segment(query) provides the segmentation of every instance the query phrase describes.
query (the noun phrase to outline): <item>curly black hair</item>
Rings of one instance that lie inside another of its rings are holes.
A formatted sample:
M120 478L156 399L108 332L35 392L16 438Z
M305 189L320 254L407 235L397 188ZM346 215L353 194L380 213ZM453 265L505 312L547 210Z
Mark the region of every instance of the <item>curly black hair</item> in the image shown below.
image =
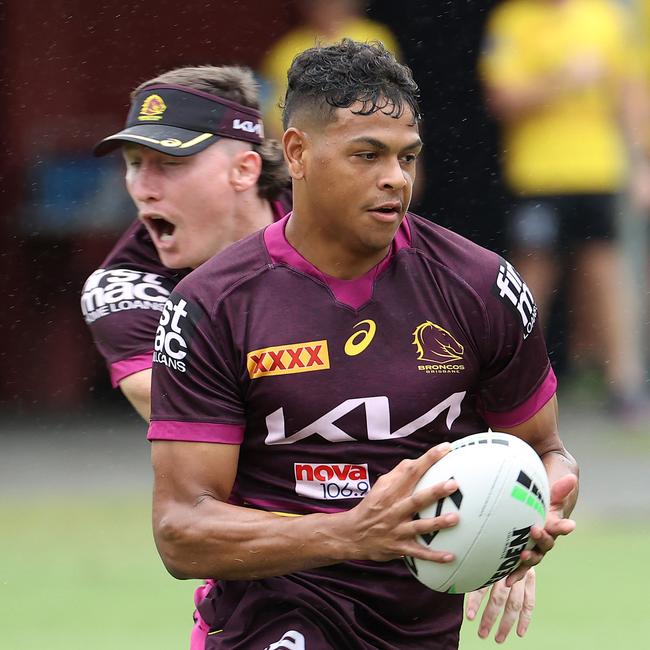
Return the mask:
M400 118L406 107L411 110L415 119L419 119L420 113L418 104L419 90L408 67L399 63L389 51L379 42L363 43L344 38L340 43L329 46L318 46L304 51L295 57L288 72L288 86L283 105L283 124L286 129L295 113L300 110L318 111L325 120L333 120L335 109L348 108L358 102L362 106L353 112L364 116L379 111L396 118Z

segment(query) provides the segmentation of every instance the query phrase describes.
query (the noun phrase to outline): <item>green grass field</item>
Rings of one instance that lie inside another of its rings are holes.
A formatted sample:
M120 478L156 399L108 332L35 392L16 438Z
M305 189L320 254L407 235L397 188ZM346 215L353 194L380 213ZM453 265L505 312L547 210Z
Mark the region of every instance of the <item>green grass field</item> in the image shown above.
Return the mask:
M149 504L141 495L135 498L120 497L68 500L43 498L0 504L0 647L4 650L82 650L185 650L191 625L192 593L196 582L179 582L167 575L157 555L150 535ZM650 547L650 524L620 524L610 527L598 522L582 522L572 538L567 538L538 571L538 605L526 639L509 639L502 647L530 650L624 650L647 647L647 623L650 617L647 595L648 576L647 552ZM492 638L484 642L476 636L477 624L468 622L463 631L461 649L470 650L497 646Z

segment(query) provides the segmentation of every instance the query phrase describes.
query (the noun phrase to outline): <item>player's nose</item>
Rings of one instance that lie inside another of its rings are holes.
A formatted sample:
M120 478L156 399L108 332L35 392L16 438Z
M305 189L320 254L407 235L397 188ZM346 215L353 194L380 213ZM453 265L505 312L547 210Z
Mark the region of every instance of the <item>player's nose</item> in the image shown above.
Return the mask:
M409 177L402 167L398 158L391 159L387 160L385 166L382 167L382 173L379 184L382 189L388 189L401 190L409 183Z
M129 192L134 200L142 202L156 200L161 198L161 185L158 176L152 166L143 162L138 169L132 175L128 184Z

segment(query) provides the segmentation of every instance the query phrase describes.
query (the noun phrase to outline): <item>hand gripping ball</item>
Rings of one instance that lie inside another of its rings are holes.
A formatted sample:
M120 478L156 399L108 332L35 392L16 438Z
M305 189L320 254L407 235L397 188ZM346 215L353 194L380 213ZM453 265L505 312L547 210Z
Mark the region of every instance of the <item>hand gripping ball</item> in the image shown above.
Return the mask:
M418 537L419 542L433 549L450 552L456 556L451 563L439 563L406 557L405 561L414 576L427 587L437 591L451 593L465 593L493 583L513 572L520 563L520 555L523 550L534 546L534 541L530 536L531 526L544 526L549 502L549 487L547 475L540 457L526 442L510 434L487 432L467 436L452 443L451 450L425 473L416 486L414 491L454 478L459 487L455 493L430 505L418 513L415 517L428 518L454 511L459 512L459 522L456 526Z

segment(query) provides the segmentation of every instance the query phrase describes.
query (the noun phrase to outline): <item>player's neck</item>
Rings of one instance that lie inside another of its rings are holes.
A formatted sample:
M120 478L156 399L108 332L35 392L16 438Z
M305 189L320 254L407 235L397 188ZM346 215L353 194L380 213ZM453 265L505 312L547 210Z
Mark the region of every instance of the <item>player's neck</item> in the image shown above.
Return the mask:
M256 195L250 195L242 198L237 210L237 218L239 222L240 230L240 239L253 233L274 222L274 212L271 202Z
M375 250L364 253L350 249L345 242L330 237L320 228L312 227L301 219L295 210L285 228L285 235L290 245L303 257L321 272L336 279L349 280L358 278L364 275L386 257L390 250L390 245L380 250Z

